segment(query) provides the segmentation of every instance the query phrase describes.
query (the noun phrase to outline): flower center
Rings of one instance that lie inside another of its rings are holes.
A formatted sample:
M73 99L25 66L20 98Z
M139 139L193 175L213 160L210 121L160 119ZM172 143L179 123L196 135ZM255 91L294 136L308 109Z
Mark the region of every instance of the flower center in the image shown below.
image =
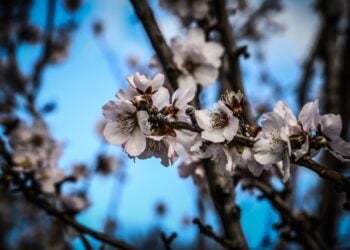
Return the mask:
M223 128L228 125L228 120L229 120L227 115L222 113L214 113L211 118L212 118L211 123L212 128Z
M284 144L283 140L280 137L280 131L276 130L278 129L274 129L270 131L271 138L270 143L270 148L273 153L280 152L282 150L283 150L285 142Z
M130 134L134 129L137 125L137 121L136 114L124 114L118 117L118 125L121 130L124 134Z
M193 74L199 65L199 63L196 63L192 60L187 59L187 61L186 59L182 66L189 72L187 73Z

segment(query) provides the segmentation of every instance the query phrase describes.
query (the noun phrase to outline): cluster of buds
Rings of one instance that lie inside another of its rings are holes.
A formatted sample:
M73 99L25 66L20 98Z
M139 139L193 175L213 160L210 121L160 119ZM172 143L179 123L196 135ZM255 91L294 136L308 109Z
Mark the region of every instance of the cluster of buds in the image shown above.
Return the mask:
M171 96L168 90L162 86L164 82L163 74L157 74L152 80L137 73L128 77L129 87L125 90L120 90L116 95L118 100L108 102L103 108L103 113L107 121L104 131L105 139L112 144L121 144L130 157L145 159L153 156L161 159L162 164L166 166L173 162L180 156L186 163L184 167L190 166L191 170L182 169L182 173L196 172L194 166L201 166L197 162L201 159L210 158L227 174L233 175L237 166L249 169L256 176L260 175L263 170L269 170L274 163L280 166L284 174L284 182L289 178L290 158L297 160L304 156L314 157L321 148L325 148L336 157L344 162L350 160L350 144L340 138L342 126L340 116L331 114L320 116L318 108L318 101L307 103L296 118L288 105L280 101L276 105L273 112L264 113L261 118L261 126L254 124L248 124L243 118L243 95L240 91L236 92L229 91L225 92L214 106L214 110L195 110L190 104L195 95L195 88L179 88Z

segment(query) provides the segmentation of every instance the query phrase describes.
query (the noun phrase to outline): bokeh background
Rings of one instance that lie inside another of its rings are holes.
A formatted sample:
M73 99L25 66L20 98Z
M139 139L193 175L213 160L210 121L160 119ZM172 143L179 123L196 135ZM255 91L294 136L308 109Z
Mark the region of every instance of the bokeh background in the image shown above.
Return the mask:
M38 98L38 105L43 106L48 103L55 103L55 110L44 116L55 139L64 142L64 153L58 164L68 172L77 164L85 164L90 170L96 167L96 155L103 153L118 158L121 162L116 172L109 175L93 175L87 182L80 184L86 191L90 206L77 217L79 221L97 230L105 230L107 224L112 227L116 236L137 244L149 242L158 235L160 230L167 233L177 232L178 236L174 244L177 249L193 249L198 239L198 229L191 222L193 218L198 217L202 206L198 201L200 193L191 178L180 178L178 172L178 163L166 168L161 165L158 159L140 160L128 159L120 147L107 145L101 138L99 131L99 125L102 119L101 107L109 100L113 100L117 90L127 86L126 76L137 71L145 72L151 76L156 72L147 66L154 55L152 47L128 0L83 0L79 9L73 13L66 10L63 1L57 1L55 21L56 26L72 21L78 25L70 38L67 56L58 63L47 67L44 72L42 84ZM246 44L251 55L248 59L241 58L246 93L256 117L266 110L270 110L279 99L291 104L296 114L301 106L298 100L298 85L304 70L303 63L310 53L323 20L315 9L315 1L279 1L281 8L268 13L268 21L262 19L264 33L261 39L252 39L242 36L238 42L241 46ZM267 200L258 200L256 193L244 191L238 186L237 202L241 209L241 218L244 232L252 249L271 249L277 245L278 234L273 225L281 220ZM300 168L295 183L295 194L293 205L296 209L314 213L318 209L322 193L316 174ZM183 36L186 32L178 18L167 10L160 7L158 0L149 1L167 42L174 36ZM30 73L36 60L43 48L39 45L23 44L18 53L20 66L23 71ZM29 17L35 25L44 28L47 12L48 1L35 0ZM322 67L320 63L315 65L315 73L312 79L312 84L307 93L307 99L322 98ZM346 249L346 244L350 238L350 224L349 213L343 213L337 231L339 245ZM205 223L212 225L214 229L220 232L219 221L208 198L204 201L205 213ZM209 107L216 101L218 86L216 84L203 90L200 97L204 107ZM71 241L75 249L84 249L81 241L77 239ZM259 7L264 1L248 1L252 9ZM234 29L240 21L240 16L232 15L232 22ZM94 247L98 247L100 243L91 239ZM282 185L276 180L276 187ZM19 109L19 115L25 117Z

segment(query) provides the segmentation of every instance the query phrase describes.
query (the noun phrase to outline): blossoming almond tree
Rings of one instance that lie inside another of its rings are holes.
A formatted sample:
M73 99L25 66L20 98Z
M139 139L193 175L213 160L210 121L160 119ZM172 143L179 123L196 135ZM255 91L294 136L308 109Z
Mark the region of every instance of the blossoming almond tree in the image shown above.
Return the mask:
M280 215L281 223L276 226L283 240L296 242L306 249L330 249L335 246L320 238L314 216L304 212L297 212L288 200L290 186L296 175L294 171L303 166L336 185L338 191L346 194L344 208L350 209L350 179L330 166L318 163L321 153L328 152L341 162L350 162L350 143L345 140L341 132L348 127L348 118L331 112L321 116L318 99L303 104L298 115L294 115L291 107L283 101L277 101L272 111L265 112L254 121L245 91L240 64L240 56L250 57L246 46L238 47L236 38L247 38L262 39L260 25L269 11L281 8L273 1L267 1L248 17L241 27L231 28L229 9L224 0L160 1L160 5L178 16L186 31L185 37L177 36L166 42L160 30L147 1L130 0L135 12L143 25L156 53L157 74L150 72L142 73L136 72L127 76L127 88L118 90L113 101L106 101L102 108L103 121L99 129L105 141L111 144L120 146L127 156L138 162L153 157L158 158L163 166L174 167L179 164L179 175L184 178L192 176L201 194L210 197L219 219L223 231L221 236L196 217L192 222L198 226L200 233L212 239L223 247L229 249L250 249L250 244L242 228L240 218L242 212L236 203L236 185L246 189L258 189L262 197L267 198ZM9 93L11 98L6 98L6 110L0 115L1 127L4 132L0 139L1 181L7 193L20 193L28 202L45 211L63 224L62 233L71 237L79 237L86 249L92 249L88 235L102 242L101 250L106 244L119 249L133 249L138 246L112 237L107 233L98 232L78 222L75 216L91 205L84 192L68 192L62 187L67 183L76 183L81 186L88 186L92 173L85 165L76 165L70 174L58 165L64 144L54 139L43 117L45 111L38 109L35 101L41 82L42 71L47 65L61 62L67 55L71 27L63 27L56 31L53 26L54 22L55 0L49 0L47 28L43 45L45 51L37 63L32 77L24 77L16 62L17 42L38 42L41 32L29 24L25 14L20 23L6 28L0 40L0 45L7 54L6 60L1 60L0 71L9 82L1 91L1 97ZM102 175L117 174L122 164L112 156L99 153L95 171ZM220 96L212 109L204 108L199 97L201 91L214 84L220 88ZM26 110L32 122L16 117L18 95L25 100ZM70 12L75 12L81 1L64 0L65 8ZM161 237L166 249L170 249L176 233L168 237L162 232ZM251 11L243 1L238 1L236 9L243 13ZM316 53L324 53L320 58L330 57L327 48L317 48ZM25 4L9 5L15 9L19 6L24 13L29 11ZM94 33L99 36L102 31L102 26L94 25ZM330 60L325 62L327 74L332 65ZM277 181L283 187L282 191L272 184ZM160 205L159 210L162 214L164 209ZM320 8L327 3L321 1ZM324 15L330 15L324 8ZM272 26L271 20L264 20ZM19 20L12 18L9 23ZM334 79L327 75L326 79Z

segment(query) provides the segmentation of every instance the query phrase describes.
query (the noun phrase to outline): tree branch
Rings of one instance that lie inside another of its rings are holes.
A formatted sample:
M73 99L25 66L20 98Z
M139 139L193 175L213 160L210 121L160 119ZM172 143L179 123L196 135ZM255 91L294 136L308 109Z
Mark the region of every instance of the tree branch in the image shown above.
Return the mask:
M200 233L214 240L224 247L228 249L239 249L237 246L230 241L225 238L219 236L213 231L212 227L208 225L204 225L198 218L196 218L193 220L193 224L197 225L200 231Z
M222 42L226 50L227 55L228 59L228 74L230 75L231 85L232 90L236 91L241 90L243 94L245 94L242 75L240 67L239 58L239 54L240 50L237 46L235 37L231 26L229 22L229 17L226 10L226 0L213 0L216 16L218 20L218 25L222 38ZM247 98L244 98L243 101L244 119L249 123L253 123L253 119L250 108Z
M238 249L244 250L248 249L248 246L240 224L240 211L239 207L235 205L235 194L234 187L232 179L222 176L219 171L218 166L213 164L210 160L203 160L202 163L203 164L208 183L210 193L224 229L225 237L234 244L235 244Z
M343 191L350 191L350 178L345 176L340 173L333 170L329 168L327 168L318 163L314 161L309 157L305 156L297 161L291 161L294 163L309 169L315 172L321 177L330 181L338 185L339 188Z
M173 61L173 54L171 50L168 46L162 34L156 21L153 13L146 0L130 0L138 17L142 24L158 57L168 78L168 79L173 90L176 90L178 86L177 79L180 73Z

